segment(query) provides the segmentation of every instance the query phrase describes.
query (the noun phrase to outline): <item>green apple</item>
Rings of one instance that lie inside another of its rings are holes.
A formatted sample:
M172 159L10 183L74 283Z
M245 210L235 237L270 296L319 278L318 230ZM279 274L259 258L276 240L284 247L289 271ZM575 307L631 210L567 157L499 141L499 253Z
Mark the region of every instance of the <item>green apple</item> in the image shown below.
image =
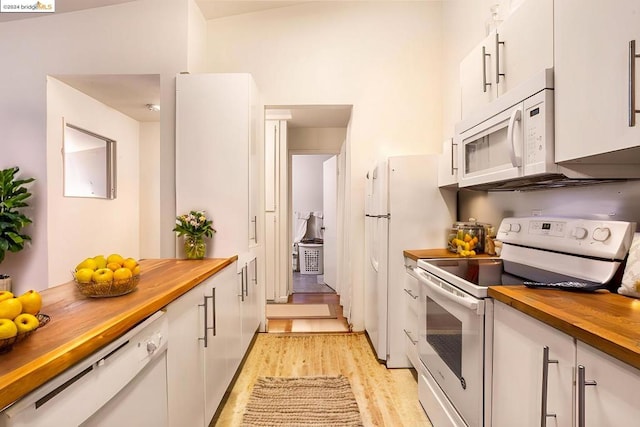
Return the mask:
M12 298L0 302L0 318L14 320L22 311L22 304L18 298Z
M85 268L90 268L90 269L95 271L97 268L97 262L92 258L87 258L84 260L76 266L76 271Z
M95 271L89 268L83 268L78 270L75 273L75 278L77 282L82 283L87 283L91 282L92 276L94 272Z
M35 329L39 326L39 321L36 316L28 313L22 313L15 318L13 322L14 322L17 328L17 333L22 334L31 331Z
M107 260L104 255L96 255L98 256L94 256L93 258L96 263L96 269L103 268L105 268L107 264Z
M9 291L2 290L4 291L0 291L0 301L3 301L14 297L13 293L12 293Z
M29 290L23 294L18 297L22 305L22 313L28 313L32 315L36 315L40 310L42 306L42 299L41 294L34 290Z
M103 268L95 271L92 275L92 281L98 283L107 283L112 281L113 279L113 271L107 268Z
M0 339L4 339L11 338L17 335L17 326L12 320L4 318L0 318Z

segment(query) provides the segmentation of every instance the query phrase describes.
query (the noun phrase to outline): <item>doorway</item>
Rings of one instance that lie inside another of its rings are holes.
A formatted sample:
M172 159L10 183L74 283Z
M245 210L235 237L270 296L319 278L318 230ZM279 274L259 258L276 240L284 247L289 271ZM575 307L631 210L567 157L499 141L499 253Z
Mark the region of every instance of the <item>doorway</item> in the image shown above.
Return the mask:
M335 224L335 209L336 203L335 180L335 168L325 167L325 163L336 164L336 156L332 154L313 154L311 155L293 155L291 163L291 201L292 209L290 213L293 227L292 232L291 250L292 279L291 294L302 293L335 293L335 281L325 280L325 275L328 265L335 264L335 253L329 253L326 248L336 245L328 240L335 240L335 234L330 235L330 239L325 239L325 220ZM335 271L334 266L329 266L330 270Z
M267 308L271 311L275 309L272 304L283 303L296 306L298 312L301 304L330 304L332 318L280 319L267 318L267 331L272 332L329 332L327 325L334 323L337 331L348 331L348 322L342 315L337 274L339 262L338 233L337 226L342 226L340 214L338 167L345 161L344 150L351 110L351 106L290 106L288 107L267 107L265 127L265 166L266 232L265 243ZM331 195L325 194L330 187ZM333 172L324 170L333 167Z

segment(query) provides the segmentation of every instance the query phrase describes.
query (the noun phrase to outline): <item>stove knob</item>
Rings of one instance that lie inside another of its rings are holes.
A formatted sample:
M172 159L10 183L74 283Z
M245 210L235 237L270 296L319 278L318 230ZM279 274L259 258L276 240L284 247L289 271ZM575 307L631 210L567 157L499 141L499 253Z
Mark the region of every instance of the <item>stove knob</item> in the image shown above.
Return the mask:
M520 232L521 228L521 225L518 223L512 223L511 225L510 223L509 231L516 232Z
M607 227L603 227L605 228L596 228L593 233L593 239L597 241L602 242L606 241L611 235L611 230Z
M572 233L573 237L574 237L579 240L586 238L588 234L588 230L585 228L581 227L577 227Z

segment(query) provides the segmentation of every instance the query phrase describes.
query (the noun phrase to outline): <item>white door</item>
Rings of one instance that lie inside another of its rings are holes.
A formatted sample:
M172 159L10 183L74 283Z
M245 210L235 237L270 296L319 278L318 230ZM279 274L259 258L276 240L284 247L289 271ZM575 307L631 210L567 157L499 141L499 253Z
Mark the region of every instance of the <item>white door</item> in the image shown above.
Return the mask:
M324 277L324 282L333 289L337 291L337 222L336 218L337 210L337 156L334 156L323 162L323 225L324 229L323 238L324 245L323 250L324 263L323 267Z

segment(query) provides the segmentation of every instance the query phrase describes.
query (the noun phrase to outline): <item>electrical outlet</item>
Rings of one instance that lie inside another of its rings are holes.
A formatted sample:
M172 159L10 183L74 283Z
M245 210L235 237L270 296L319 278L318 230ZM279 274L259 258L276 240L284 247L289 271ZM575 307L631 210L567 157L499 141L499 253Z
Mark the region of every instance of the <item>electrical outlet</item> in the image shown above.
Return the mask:
M542 210L538 209L534 209L533 211L532 209L532 216L541 216L542 214Z

